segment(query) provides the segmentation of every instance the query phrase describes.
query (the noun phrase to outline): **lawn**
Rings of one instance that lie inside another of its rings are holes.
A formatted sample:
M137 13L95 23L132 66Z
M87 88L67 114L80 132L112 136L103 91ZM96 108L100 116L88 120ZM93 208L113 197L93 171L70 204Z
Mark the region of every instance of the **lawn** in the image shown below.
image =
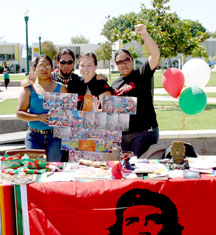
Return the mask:
M207 104L206 109L199 113L200 114L192 115L187 115L183 113L179 107L178 102L163 102L158 101L154 102L156 114L157 114L157 118L160 130L199 130L212 129L216 129L215 114L216 116L216 104Z
M7 99L7 100L0 102L0 115L9 115L14 114L16 113L16 109L18 101L18 99Z
M206 92L205 95L206 93L207 97L212 98L216 98L216 92ZM159 96L171 96L167 93L165 94L156 94Z
M182 129L186 130L209 129L216 129L216 124L215 120L216 112L216 104L208 104L205 109L205 110L200 113L196 115L186 115L180 110L177 100L176 102L160 101L155 101L154 103L160 130L182 130ZM15 114L17 105L18 99L11 99L0 102L0 115L6 115Z
M10 80L14 81L18 81L22 80L26 78L26 76L21 74L20 75L16 74L18 75L10 74ZM4 75L0 74L0 81L3 80L3 76Z

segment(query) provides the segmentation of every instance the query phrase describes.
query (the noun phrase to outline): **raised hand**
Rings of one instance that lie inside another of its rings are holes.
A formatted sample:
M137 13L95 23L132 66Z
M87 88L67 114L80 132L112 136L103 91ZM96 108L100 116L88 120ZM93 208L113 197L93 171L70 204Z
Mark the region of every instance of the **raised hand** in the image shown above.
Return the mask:
M36 80L36 74L32 66L30 68L30 72L27 78L27 82L30 84L34 84L34 83Z
M135 31L137 34L141 34L142 35L146 33L147 31L146 27L144 27L146 26L142 24L139 24L135 25Z

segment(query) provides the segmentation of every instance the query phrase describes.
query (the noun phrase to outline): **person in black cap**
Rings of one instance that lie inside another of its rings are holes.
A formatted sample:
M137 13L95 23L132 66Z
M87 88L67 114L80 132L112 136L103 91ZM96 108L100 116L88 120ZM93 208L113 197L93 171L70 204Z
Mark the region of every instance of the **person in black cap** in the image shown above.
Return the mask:
M119 199L116 206L116 215L117 219L114 225L108 228L110 235L138 235L142 234L149 235L167 235L171 234L174 235L178 235L182 234L183 227L178 223L177 209L174 203L166 196L162 194L150 191L146 189L140 189L136 188L129 191L123 194Z

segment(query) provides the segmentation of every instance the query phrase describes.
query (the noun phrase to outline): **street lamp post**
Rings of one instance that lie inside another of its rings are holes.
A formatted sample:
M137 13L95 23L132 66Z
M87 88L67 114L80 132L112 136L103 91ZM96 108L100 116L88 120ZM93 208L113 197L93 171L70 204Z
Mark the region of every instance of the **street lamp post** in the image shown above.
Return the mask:
M28 41L28 27L29 13L27 9L25 13L24 12L24 17L26 28L26 75L30 74L29 73L29 59L28 52L29 54Z
M38 38L39 40L39 53L41 56L41 36L40 34Z

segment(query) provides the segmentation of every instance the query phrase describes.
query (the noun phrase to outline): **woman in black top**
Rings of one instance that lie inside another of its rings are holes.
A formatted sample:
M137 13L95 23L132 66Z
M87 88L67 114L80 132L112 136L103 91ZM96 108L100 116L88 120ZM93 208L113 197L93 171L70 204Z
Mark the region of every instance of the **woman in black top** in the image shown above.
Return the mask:
M156 115L153 104L152 93L152 81L153 75L158 64L160 53L159 49L157 45L148 33L145 26L141 24L135 26L135 32L142 35L145 44L148 50L150 55L148 59L144 64L139 70L134 70L134 63L133 59L131 55L128 50L123 49L117 52L115 56L115 61L121 76L112 84L112 88L115 90L115 94L119 96L128 96L137 97L137 115L130 115L129 132L123 132L122 141L122 151L133 151L135 155L139 157L148 149L150 145L157 143L159 138L158 123L157 125Z
M97 63L97 59L95 54L93 53L86 53L79 58L79 65L80 73L83 77L84 85L76 88L78 90L78 94L80 95L91 94L99 99L101 104L104 95L111 95L113 91L113 90L108 84L106 80L98 80L96 79L97 73L96 75Z

